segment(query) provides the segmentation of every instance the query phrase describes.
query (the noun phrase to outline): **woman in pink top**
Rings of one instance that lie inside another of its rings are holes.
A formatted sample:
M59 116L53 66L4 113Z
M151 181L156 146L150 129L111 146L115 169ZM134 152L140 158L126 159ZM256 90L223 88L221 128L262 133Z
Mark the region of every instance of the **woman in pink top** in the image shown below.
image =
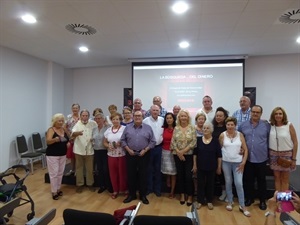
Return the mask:
M165 115L163 127L164 128L163 135L162 155L161 166L161 171L162 173L167 175L167 186L171 188L170 195L169 193L169 198L173 198L174 197L174 193L176 181L176 168L174 158L174 156L171 151L170 148L171 141L173 134L174 127L176 126L176 119L174 115L174 114L169 112Z

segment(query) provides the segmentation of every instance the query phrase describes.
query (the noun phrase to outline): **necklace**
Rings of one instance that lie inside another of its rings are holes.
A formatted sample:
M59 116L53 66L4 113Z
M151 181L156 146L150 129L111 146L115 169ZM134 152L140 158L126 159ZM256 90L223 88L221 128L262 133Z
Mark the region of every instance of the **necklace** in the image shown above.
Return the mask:
M213 137L208 138L208 139L203 136L202 141L203 139L203 142L207 144L211 142L212 138Z
M113 127L111 129L113 134L116 134L119 130L121 126L118 126L117 130L114 132Z
M231 135L227 132L226 131L228 138L229 138L231 143L233 143L233 141L236 136L236 132L235 132Z

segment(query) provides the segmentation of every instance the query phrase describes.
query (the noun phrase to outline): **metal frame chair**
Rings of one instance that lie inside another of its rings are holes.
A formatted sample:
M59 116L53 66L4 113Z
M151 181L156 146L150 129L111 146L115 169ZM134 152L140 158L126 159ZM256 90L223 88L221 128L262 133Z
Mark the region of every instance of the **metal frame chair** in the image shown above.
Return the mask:
M47 163L46 158L46 149L43 144L42 139L39 132L34 132L33 134L32 132L31 139L32 143L33 151L37 153L42 153L42 164L43 168L46 168Z
M18 164L20 164L22 162L23 165L23 160L26 160L28 165L30 162L31 168L31 172L33 175L33 162L36 161L40 160L42 161L43 154L38 152L29 152L28 146L27 143L25 136L21 134L16 137L16 147L17 155L19 156L19 160Z

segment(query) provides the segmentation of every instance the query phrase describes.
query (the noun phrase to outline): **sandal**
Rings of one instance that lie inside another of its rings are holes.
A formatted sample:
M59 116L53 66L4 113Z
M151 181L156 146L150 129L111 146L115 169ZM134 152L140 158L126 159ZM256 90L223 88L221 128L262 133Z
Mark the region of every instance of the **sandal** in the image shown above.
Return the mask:
M63 196L63 192L62 191L58 191L57 194L59 196Z
M111 196L112 199L116 199L118 195L118 193L114 192Z
M201 208L202 204L201 203L197 203L197 204L196 208L199 209Z
M207 206L209 210L213 210L214 207L212 203L207 203Z
M226 210L231 211L233 210L233 203L228 203L227 207L226 205Z
M57 194L53 194L52 196L53 200L58 200L59 199L59 195Z
M239 211L243 213L246 217L251 217L251 213L246 209L241 206L239 206Z

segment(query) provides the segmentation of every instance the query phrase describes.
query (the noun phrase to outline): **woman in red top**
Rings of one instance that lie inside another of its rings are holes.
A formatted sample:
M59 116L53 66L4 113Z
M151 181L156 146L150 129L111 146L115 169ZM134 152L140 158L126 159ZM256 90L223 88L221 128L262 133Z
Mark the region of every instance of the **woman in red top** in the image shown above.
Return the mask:
M174 197L174 193L176 181L176 175L177 173L174 158L174 154L173 156L171 149L170 151L170 146L174 128L176 125L176 119L173 113L168 112L165 116L164 120L163 129L164 127L163 136L162 154L161 167L161 171L162 173L167 175L167 184L171 189L169 196L169 198L173 198Z

